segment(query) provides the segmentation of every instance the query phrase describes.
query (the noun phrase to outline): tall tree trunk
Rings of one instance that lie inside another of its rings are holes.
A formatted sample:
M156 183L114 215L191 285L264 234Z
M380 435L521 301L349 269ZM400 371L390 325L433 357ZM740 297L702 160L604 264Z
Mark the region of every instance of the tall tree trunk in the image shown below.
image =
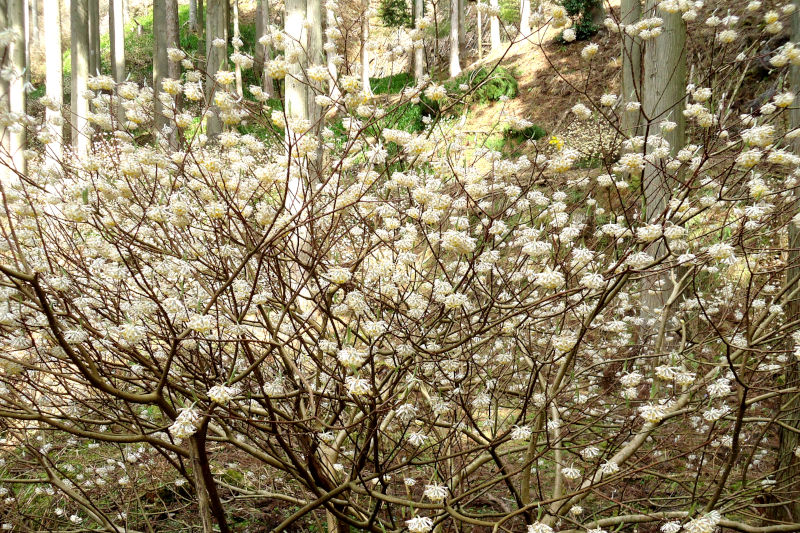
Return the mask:
M641 116L640 112L628 112L624 111L626 103L639 101L641 90L641 72L642 68L641 43L639 37L632 37L622 31L622 79L621 83L622 101L621 131L627 137L633 136L638 128ZM621 0L621 22L623 26L635 23L642 18L641 0Z
M110 52L110 59L112 75L116 83L122 83L126 79L125 68L124 29L124 11L123 0L109 0L109 30Z
M424 40L420 40L420 42L415 45L414 54L414 77L416 82L419 83L424 75L424 51L423 46ZM417 23L424 17L424 0L414 0L415 12L417 19Z
M449 66L449 74L451 78L457 76L461 73L461 69L459 53L459 0L450 0L450 43Z
M124 29L124 13L123 0L109 0L109 29L110 51L110 59L112 74L114 81L118 84L124 82L126 77L125 70ZM124 124L125 118L125 111L120 102L117 102L116 111L117 120L120 124Z
M162 80L168 76L167 35L168 30L166 18L167 14L167 9L166 5L169 0L153 0L153 26L154 40L153 63L154 115L154 122L156 130L159 134L163 132L163 127L169 123L164 115L164 107L160 97L162 89Z
M178 0L166 0L165 10L166 32L166 48L180 48L180 32L178 8ZM181 65L179 61L169 61L168 56L168 77L174 79L179 79L181 75ZM182 132L178 130L177 126L174 126L170 135L170 144L173 149L177 149L181 146L183 137ZM180 112L182 95L179 94L174 97L174 108L176 113Z
M662 35L647 42L645 49L644 84L642 108L645 116L651 125L651 131L657 131L654 127L664 120L670 120L678 124L672 131L663 133L662 137L670 143L672 153L675 154L685 143L686 120L682 112L687 82L687 67L685 47L686 41L686 26L680 13L669 13L659 10L657 15L663 18L663 31ZM669 195L669 187L662 174L650 164L645 172L644 186L647 218L652 220L663 214ZM658 0L648 0L646 12L655 14L657 10Z
M530 24L531 6L530 0L521 0L520 5L520 31L523 36L527 37L531 32Z
M307 0L308 44L309 65L324 65L323 42L323 0ZM321 119L320 108L316 103L315 100L316 95L325 93L324 88L318 86L316 82L309 81L307 102L308 108L308 113L309 119L316 123Z
M198 19L198 11L197 0L189 0L189 18L188 22L190 31L197 32L199 28Z
M24 10L23 25L25 29L24 38L25 42L24 45L25 59L24 63L27 67L31 65L31 49L35 41L32 34L31 21L30 13L33 0L24 0L22 9ZM24 79L26 83L31 83L31 75L30 68L26 68L24 71Z
M686 26L680 13L668 13L657 9L658 0L647 0L647 13L660 16L663 20L663 32L659 37L647 41L644 54L643 112L650 125L648 131L659 132L658 126L662 121L670 120L678 124L672 131L659 133L669 143L673 156L685 143L685 118L682 112L687 82L686 49ZM643 172L642 183L645 205L644 212L648 221L657 222L663 218L671 195L671 184L664 173L652 164L648 164ZM668 272L643 280L644 302L641 315L648 320L660 314L670 312L664 306L673 289ZM667 252L661 240L648 251L658 259ZM657 282L662 283L660 288L654 287Z
M241 39L240 35L239 18L239 4L238 0L233 0L232 5L233 29L233 39L235 52L239 52L239 47L238 43ZM243 94L242 77L241 66L237 63L235 66L236 92L238 97L241 98Z
M89 20L88 16L89 8L89 0L70 0L70 13L71 73L71 141L72 149L79 159L86 157L89 148L88 115L88 102L84 96L87 89L87 85L89 69L88 63L89 55L89 36L88 32Z
M205 27L205 17L204 0L197 0L197 6L198 26L200 33L203 34Z
M46 108L46 124L53 139L46 145L46 154L52 166L58 165L63 156L62 144L63 140L63 118L61 112L63 104L63 74L61 40L61 18L59 9L43 9L44 34L48 37L45 41L46 67L46 95L55 105L56 109Z
M777 457L776 498L787 503L779 508L775 509L784 516L776 517L796 524L800 519L800 499L797 495L800 491L800 458L795 454L800 444L800 396L796 393L791 393L781 399L781 404L785 406L780 416L782 424L779 430L779 445ZM789 239L788 266L786 280L787 285L797 287L800 274L800 231L796 224L789 224ZM787 364L784 387L793 388L800 386L800 361L793 356ZM794 0L793 4L795 8L792 18L791 37L793 41L800 40L800 0ZM786 320L790 323L800 318L800 296L796 295L789 301L786 311ZM800 66L792 65L790 71L790 89L796 94L800 88ZM790 108L789 119L791 128L800 128L800 108L795 104ZM800 153L800 140L794 140L794 153ZM795 188L795 202L800 201L800 196Z
M336 54L335 50L334 50L327 54L327 65L329 74L332 81L330 85L330 89L329 94L332 99L337 100L340 96L339 88L336 82L338 75L338 68L334 58ZM334 11L326 8L326 27L334 27L336 23Z
M89 0L88 12L89 60L89 75L94 76L98 75L101 66L100 47L99 14L99 0Z
M38 10L39 0L29 0L29 18L31 42L31 47L37 46L40 39Z
M294 63L285 79L285 98L286 112L291 118L302 119L308 119L307 92L303 77L303 73L307 64L305 53L307 46L307 33L304 29L307 9L306 0L286 0L285 31L292 45L300 48L299 62Z
M482 60L483 54L483 23L481 10L477 10L477 38L478 58Z
M206 6L206 49L208 78L206 82L206 103L209 108L206 126L206 132L209 139L216 137L222 130L222 124L218 114L218 109L213 105L215 88L215 74L221 68L226 56L226 47L218 48L213 46L213 40L222 38L227 44L227 28L225 20L226 0L208 0Z
M459 46L459 54L462 59L466 57L466 46L467 42L466 35L466 17L467 5L466 0L458 0L458 16L459 36L458 40Z
M272 97L273 93L272 81L266 69L267 61L271 60L271 45L265 40L262 45L262 38L266 35L269 30L270 22L270 14L268 0L257 0L256 11L256 45L254 57L254 69L261 78L261 86L265 93Z
M368 46L369 38L369 18L370 12L368 0L367 0L362 3L363 13L361 21L361 49L360 53L362 86L365 93L371 94L370 79L369 54Z
M8 0L7 27L21 37L10 44L7 51L13 67L13 76L9 82L9 112L21 117L26 114L25 70L27 71L25 38L26 32L25 22L27 17L27 9L25 0ZM26 131L24 127L12 127L10 134L9 149L14 168L19 174L25 174L27 169L24 154L26 147Z
M231 10L231 0L225 0L224 5L224 12L226 32L226 36L231 36L233 32L232 24L233 22Z
M493 14L490 18L490 37L491 49L494 51L499 50L501 45L499 17ZM499 0L490 0L490 6L494 9L499 9Z

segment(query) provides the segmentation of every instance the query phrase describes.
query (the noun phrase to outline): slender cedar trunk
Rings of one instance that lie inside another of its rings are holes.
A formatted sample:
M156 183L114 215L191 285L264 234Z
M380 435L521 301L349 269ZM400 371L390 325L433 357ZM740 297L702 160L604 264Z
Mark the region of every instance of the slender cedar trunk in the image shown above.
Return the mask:
M265 45L261 42L266 33L266 29L269 25L265 25L264 14L263 0L257 0L255 15L255 39L256 41L253 59L254 59L254 70L263 81L265 62Z
M232 6L233 28L233 40L235 52L239 52L239 42L241 39L240 35L239 16L239 4L238 0L233 0ZM235 73L236 93L239 98L243 97L242 75L241 66L237 63L235 66Z
M23 26L25 30L24 36L25 40L24 46L25 56L24 64L27 66L31 66L31 49L35 41L32 35L31 22L31 8L33 0L23 0ZM26 68L24 71L24 79L26 83L30 83L31 79L31 75L30 68Z
M501 45L499 17L494 15L490 17L490 42L492 51L498 51ZM495 9L499 9L499 0L490 0L490 6Z
M204 34L205 26L205 19L204 0L197 0L197 10L198 26L198 30L201 34Z
M197 0L190 0L189 5L189 18L188 22L190 31L195 32L199 31L198 18L198 12Z
M685 143L685 118L682 112L687 85L686 47L686 25L679 13L668 13L657 9L658 0L647 0L647 13L660 16L663 20L663 34L647 42L644 54L644 70L642 111L649 122L648 129L651 135L660 134L670 145L671 154L675 155ZM642 183L645 205L643 211L647 220L651 222L663 221L671 193L672 184L667 175L654 165L648 164L643 172ZM648 321L670 311L664 307L673 289L668 271L643 280L644 302L641 315ZM667 252L661 240L648 250L655 257L660 258ZM659 124L666 120L670 120L678 124L671 132L660 132Z
M370 12L368 0L363 2L362 7L362 11L363 15L361 21L361 48L360 52L361 70L361 76L362 86L365 93L371 94L370 79L369 52L368 46L369 38L369 18Z
M424 75L424 52L423 45L424 41L422 39L415 45L414 54L414 77L416 82L419 83ZM424 2L423 0L414 0L416 23L423 18Z
M225 20L226 0L208 0L206 16L206 49L208 78L206 82L206 103L209 108L207 117L206 132L209 139L216 137L222 130L222 124L218 114L218 109L213 105L215 88L215 74L221 68L226 56L226 47L214 47L212 42L216 39L223 39L227 44L227 28Z
M459 0L450 0L450 43L449 66L449 73L450 77L457 77L461 72L461 68L459 52Z
M477 10L477 38L478 58L482 60L483 54L483 23L481 10Z
M621 82L622 88L622 107L621 130L626 137L634 136L640 123L641 114L639 111L633 112L624 112L626 103L640 101L642 61L640 38L628 36L623 30L622 35L622 78ZM621 0L621 24L626 25L632 24L641 19L642 9L640 0Z
M89 75L94 76L98 75L101 67L100 46L99 17L99 0L89 0L88 11L89 57Z
M520 31L523 36L528 36L531 32L530 24L531 6L530 0L521 0L520 5Z
M55 103L56 109L46 108L46 122L52 136L53 140L47 144L46 153L53 166L58 165L63 156L62 142L63 142L62 118L61 109L63 105L63 77L61 39L61 24L60 9L45 9L43 13L44 31L48 37L45 41L46 67L46 93L48 98Z
M178 0L166 0L165 12L166 30L166 48L180 48L180 32L178 12ZM182 133L173 123L173 129L170 135L170 144L175 150L181 146L183 137ZM181 65L179 61L168 61L168 76L173 79L179 79L181 75ZM182 97L180 93L174 97L175 113L179 113L181 109Z
M786 504L774 510L779 514L776 518L796 523L800 521L800 458L797 454L800 444L800 394L791 393L781 398L781 403L784 407L780 415L782 424L779 431L779 442L775 496ZM788 268L786 278L787 285L796 287L800 286L800 231L796 224L789 224L789 235ZM795 388L800 386L800 360L796 357L790 357L785 374L785 388ZM800 318L800 296L794 295L786 309L786 320L790 323ZM792 16L791 37L793 41L800 40L800 0L794 0L795 11ZM792 65L790 71L790 89L796 94L800 88L800 66ZM791 107L789 115L790 128L800 128L800 109L796 103ZM794 140L794 153L800 153L800 140ZM800 199L800 193L795 189L795 210ZM788 346L789 351L794 347Z
M274 97L274 81L270 75L266 66L268 61L272 59L271 43L265 41L263 45L259 44L257 49L260 49L263 59L261 67L262 89L269 97ZM261 13L260 18L263 29L260 37L270 31L271 21L271 13L269 4L269 0L260 0Z
M88 102L84 96L87 86L89 67L88 63L89 51L88 18L89 0L70 0L71 46L71 112L70 121L72 125L71 132L71 142L72 148L78 159L84 158L88 153L89 144L88 119Z
M38 8L39 2L38 0L29 0L29 17L31 46L32 48L38 45L40 37Z
M462 62L466 56L466 17L467 5L466 0L458 0L458 17L459 37L458 41L459 47L459 54Z
M168 124L167 120L164 114L165 110L163 103L160 97L162 89L162 80L168 76L167 39L166 5L169 0L153 0L153 27L154 37L153 70L154 110L154 123L158 134L163 133L164 126Z
M309 65L319 66L324 64L323 45L323 9L322 0L307 0L308 43ZM321 111L315 100L316 94L324 94L324 88L320 86L315 82L309 80L307 102L308 107L307 111L309 119L318 126L314 129L319 134L320 127ZM319 149L323 149L321 143Z
M338 68L335 59L336 54L335 49L328 53L327 54L327 65L331 81L329 95L333 100L338 100L340 93L338 86L336 83L338 76ZM326 27L335 27L336 22L334 11L326 8Z
M7 6L7 27L21 37L10 44L7 52L13 67L13 77L9 82L8 90L9 108L10 113L23 117L26 113L25 72L27 70L25 41L26 29L25 25L27 9L24 0L9 0ZM26 147L26 132L25 127L11 128L8 146L13 166L17 173L25 175L27 170L24 154Z
M232 25L233 23L233 19L231 9L232 9L232 5L230 0L224 0L224 15L225 19L226 35L231 36L233 33L233 29Z
M307 33L304 29L304 23L306 19L306 0L286 0L285 31L292 46L298 46L301 51L299 55L299 60L291 65L289 74L285 79L285 99L286 111L290 118L301 119L307 119L307 98L308 94L305 87L304 72L307 64L305 52L307 48Z
M124 31L124 10L122 0L109 0L109 23L110 57L112 76L117 84L122 83L126 79L125 68ZM124 124L125 118L125 111L120 102L117 102L116 111L117 120L120 124Z

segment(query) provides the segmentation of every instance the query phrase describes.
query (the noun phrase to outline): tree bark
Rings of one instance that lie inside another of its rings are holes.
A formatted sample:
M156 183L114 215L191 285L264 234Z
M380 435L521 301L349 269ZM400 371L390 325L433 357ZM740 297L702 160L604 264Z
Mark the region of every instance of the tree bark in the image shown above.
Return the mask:
M462 60L466 55L466 6L467 8L466 0L458 0L458 15L459 37L458 41L459 45L459 53Z
M687 68L685 48L686 40L686 25L679 13L669 13L659 10L658 15L664 19L662 35L647 42L645 49L645 67L642 109L651 126L650 131L657 131L658 124L665 120L670 120L678 124L672 131L663 133L662 137L670 143L671 151L674 155L685 143L685 133L686 121L682 111L686 92ZM653 220L660 216L666 207L669 194L669 187L662 174L650 164L645 172L644 186L647 218ZM648 0L647 13L654 13L658 4L657 0Z
M329 95L332 99L337 100L340 96L339 88L336 82L338 75L338 68L336 62L334 61L335 51L327 54L327 64L328 70L331 80ZM326 27L334 27L336 23L334 11L330 9L326 9Z
M414 55L414 77L416 82L419 83L424 75L424 50L421 44L425 41L421 41L419 46L415 46ZM424 4L424 0L415 0L415 15L418 21L423 18Z
M109 28L110 54L112 75L116 83L122 83L126 78L125 69L124 30L124 12L122 0L109 0Z
M71 48L71 141L72 149L79 160L87 156L89 147L88 116L88 102L84 96L86 91L89 71L89 43L88 24L89 0L70 0Z
M307 64L305 53L307 46L307 33L304 29L304 23L306 19L306 0L286 0L285 31L292 45L299 47L299 61L291 65L290 70L285 79L285 102L287 115L292 118L299 119L308 119L307 93L303 77L303 73Z
M477 10L477 38L478 58L482 60L483 54L483 25L482 14L480 10Z
M166 0L165 10L166 32L166 48L180 48L180 30L178 8L178 0ZM167 56L168 72L169 78L176 79L180 79L181 73L181 65L179 61L170 61ZM181 146L183 137L177 126L174 126L170 136L170 144L173 149L177 149ZM176 113L181 111L182 94L179 94L174 97L174 109Z
M204 533L210 533L214 531L211 521L211 515L216 519L220 533L229 533L230 531L227 520L210 467L206 447L206 435L208 422L206 421L199 429L197 433L191 437L191 448L192 464L199 507Z
M99 0L89 0L88 11L89 60L89 75L94 76L98 75L101 67L100 44L99 19Z
M9 45L7 52L13 67L13 77L9 82L8 92L9 100L9 110L12 114L24 117L26 113L25 73L27 69L25 40L26 30L25 23L27 16L27 7L24 0L8 0L7 27L21 37ZM24 175L27 171L24 153L26 146L26 132L25 127L9 127L10 133L8 146L13 166L17 172Z
M663 33L658 37L646 42L644 56L644 81L642 111L649 124L649 132L661 133L662 138L669 142L671 155L675 154L685 143L685 118L682 112L686 92L687 68L685 47L686 43L686 26L680 13L669 13L658 10L658 14L663 20ZM671 185L663 171L648 162L643 173L642 182L645 203L644 212L647 220L651 222L662 221L671 195ZM644 300L642 316L648 320L668 311L664 306L672 291L669 273L663 273L643 280ZM654 257L660 258L667 252L662 240L648 250ZM664 120L673 120L677 125L671 132L660 132L658 126ZM656 13L659 0L647 0L647 13ZM661 282L661 288L654 287L657 281Z
M530 24L531 6L530 0L521 0L520 5L520 31L523 36L527 37L531 32Z
M199 31L198 18L198 11L197 0L189 0L189 18L188 22L190 31L195 32Z
M206 82L206 103L209 108L209 113L207 117L206 132L209 139L216 137L222 130L222 123L217 113L218 109L213 105L215 88L215 74L221 68L226 56L226 47L219 48L213 47L213 40L222 38L227 44L227 27L225 19L226 0L208 0L206 7L206 49L208 78Z
M800 458L795 453L800 445L800 396L796 393L790 393L780 399L785 408L780 415L782 424L779 431L779 445L777 457L775 496L786 504L776 509L782 516L774 517L796 523L800 520L800 499L797 495L800 490ZM788 286L797 286L800 273L800 231L796 224L789 224L789 240L788 263L786 282ZM785 387L791 388L800 386L800 360L791 356L786 368ZM800 0L794 0L795 11L792 16L791 40L800 40ZM796 294L789 302L786 311L786 320L790 322L800 318L800 298ZM792 65L790 69L790 88L796 95L800 87L800 66ZM790 128L800 128L800 108L795 104L790 109L789 116ZM794 153L800 153L800 140L794 140ZM800 195L795 188L794 199L796 203L800 200ZM789 351L794 347L788 346Z
M309 64L315 66L324 64L323 46L323 9L322 0L307 0L308 42L308 57ZM323 88L318 86L316 82L309 80L307 102L309 119L316 123L320 120L321 116L319 107L315 101L316 94L324 94Z
M39 3L38 0L29 0L29 18L31 42L31 47L36 46L40 39L39 25L38 6Z
M24 37L25 41L24 45L25 57L24 65L31 66L31 49L35 41L32 34L31 21L31 7L34 0L24 0L23 5L24 14L23 19L23 26L25 29ZM30 68L26 68L24 71L24 80L27 84L31 82L31 75Z
M238 0L233 0L232 5L233 31L234 51L239 53L239 47L237 43L240 39L239 12L239 4ZM236 93L239 98L243 96L242 73L240 64L234 64L235 74Z
M63 156L62 142L63 134L61 109L63 105L63 74L61 40L61 18L59 9L45 9L43 12L44 32L48 37L45 41L46 67L46 96L57 105L57 111L46 107L46 125L54 139L46 145L46 150L47 157L50 161L52 166L58 165Z
M626 103L640 101L642 60L641 53L641 43L639 38L628 36L623 30L622 35L622 76L621 129L623 134L627 137L635 135L640 122L641 112L628 112L624 111ZM621 24L626 25L632 24L641 19L642 11L640 0L621 0Z
M122 0L109 0L109 25L110 57L112 76L117 84L124 82L126 78L125 69L124 28L124 9ZM116 107L116 116L119 124L124 124L125 120L125 112L119 100Z
M501 45L499 17L494 15L490 19L490 37L491 49L494 51L499 50ZM499 0L490 0L490 6L495 9L499 9Z
M154 41L153 64L154 115L154 122L156 130L159 134L163 132L163 128L167 125L167 121L164 115L164 107L160 98L160 94L162 90L162 80L168 76L167 35L168 30L166 18L167 14L167 9L166 5L169 0L153 0L153 23Z
M450 43L449 66L449 74L451 78L457 76L461 73L461 69L459 51L459 0L450 0Z
M369 54L368 46L369 36L369 2L365 1L362 5L363 11L363 15L361 21L361 48L360 53L362 86L365 93L371 94L370 79Z

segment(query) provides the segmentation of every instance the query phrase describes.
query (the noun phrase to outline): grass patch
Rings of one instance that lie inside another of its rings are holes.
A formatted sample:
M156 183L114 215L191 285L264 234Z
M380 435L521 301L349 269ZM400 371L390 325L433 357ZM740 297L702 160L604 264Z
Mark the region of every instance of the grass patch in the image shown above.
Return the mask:
M481 67L475 70L465 72L452 80L446 83L445 87L452 93L463 93L460 86L467 85L472 92L471 96L474 101L481 103L492 101L499 101L502 97L512 98L516 97L519 91L515 73L511 70L501 67L493 69Z
M379 78L370 78L370 86L372 93L377 95L382 94L397 94L407 87L415 85L415 83L412 75L406 72L403 72L395 75Z

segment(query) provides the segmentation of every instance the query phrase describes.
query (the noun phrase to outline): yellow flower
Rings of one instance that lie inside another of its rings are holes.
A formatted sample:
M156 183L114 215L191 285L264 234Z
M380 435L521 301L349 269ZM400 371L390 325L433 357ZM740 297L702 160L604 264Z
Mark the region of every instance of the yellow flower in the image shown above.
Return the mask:
M554 146L557 151L561 151L564 145L564 141L558 137L554 135L549 139L549 145Z

